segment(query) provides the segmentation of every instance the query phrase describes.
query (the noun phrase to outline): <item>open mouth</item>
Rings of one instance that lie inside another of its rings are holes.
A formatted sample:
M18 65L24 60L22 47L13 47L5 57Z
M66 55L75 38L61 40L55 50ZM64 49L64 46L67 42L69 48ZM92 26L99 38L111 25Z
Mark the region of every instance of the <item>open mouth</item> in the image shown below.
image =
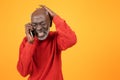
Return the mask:
M38 32L38 36L41 37L45 35L45 33L43 32Z
M44 30L46 29L42 29L40 30L36 30L36 36L37 36L39 40L43 40L47 38L49 31L49 29Z

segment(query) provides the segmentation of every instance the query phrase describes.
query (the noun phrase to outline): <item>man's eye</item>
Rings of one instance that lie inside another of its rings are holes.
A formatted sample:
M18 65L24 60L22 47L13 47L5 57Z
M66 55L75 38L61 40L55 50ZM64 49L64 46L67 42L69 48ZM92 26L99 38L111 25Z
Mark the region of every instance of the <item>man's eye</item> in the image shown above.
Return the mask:
M43 23L40 25L44 26L47 24Z

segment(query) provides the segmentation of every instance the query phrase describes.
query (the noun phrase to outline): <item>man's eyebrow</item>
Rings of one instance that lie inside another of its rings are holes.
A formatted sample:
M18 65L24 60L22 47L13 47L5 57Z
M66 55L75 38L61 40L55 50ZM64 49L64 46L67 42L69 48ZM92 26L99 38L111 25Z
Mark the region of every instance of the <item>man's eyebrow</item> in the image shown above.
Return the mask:
M42 24L46 24L46 22L44 21L42 21L38 23Z
M44 21L40 21L42 22L33 22L33 24L36 24L41 23L39 24L43 23L47 23Z
M41 16L33 16L33 18L41 18Z
M45 21L41 21L40 23L47 23Z

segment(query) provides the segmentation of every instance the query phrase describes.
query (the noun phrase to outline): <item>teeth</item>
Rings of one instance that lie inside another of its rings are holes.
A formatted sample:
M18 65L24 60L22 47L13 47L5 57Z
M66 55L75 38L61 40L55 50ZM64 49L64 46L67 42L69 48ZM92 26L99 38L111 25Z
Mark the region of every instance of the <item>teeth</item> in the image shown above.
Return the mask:
M45 34L43 32L39 32L38 35L39 36L43 36Z

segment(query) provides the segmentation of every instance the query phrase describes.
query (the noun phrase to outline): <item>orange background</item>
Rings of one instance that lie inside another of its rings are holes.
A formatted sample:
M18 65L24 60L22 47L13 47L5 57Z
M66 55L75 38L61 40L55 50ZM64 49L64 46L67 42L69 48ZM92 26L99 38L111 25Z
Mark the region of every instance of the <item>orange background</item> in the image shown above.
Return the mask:
M73 47L63 52L62 57L63 66L62 64L63 71L63 75L65 80L120 80L120 1L118 0L5 0L1 0L0 3L0 76L1 80L27 80L27 78L24 78L17 72L16 67L17 62L18 58L18 54L19 46L22 40L25 35L24 30L24 24L25 24L30 21L30 14L37 8L39 4L43 4L49 7L67 21L67 22L76 33L78 41L76 45ZM54 26L53 24L52 30L55 30Z

